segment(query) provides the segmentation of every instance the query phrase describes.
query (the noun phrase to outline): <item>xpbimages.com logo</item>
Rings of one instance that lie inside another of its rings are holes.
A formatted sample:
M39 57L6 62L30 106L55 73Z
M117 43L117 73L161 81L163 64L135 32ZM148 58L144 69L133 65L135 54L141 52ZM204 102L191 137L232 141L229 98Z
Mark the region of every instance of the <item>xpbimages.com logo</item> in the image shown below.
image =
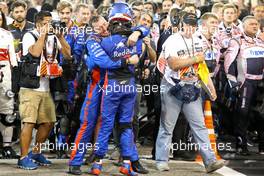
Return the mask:
M232 149L231 144L232 143L212 143L209 145L206 143L204 143L200 145L197 143L190 143L182 142L180 139L179 143L176 143L164 144L166 149L168 149L169 148L172 152L177 151L193 151L208 150L212 149L214 151L216 150L221 151L225 150L230 151Z
M98 144L98 143L93 144L91 143L77 143L79 144L73 143L69 144L65 143L50 143L49 141L46 143L41 143L39 146L41 151L50 151L55 150L60 151L58 150L65 151L70 151L77 150L81 153L86 152L84 151L89 151L93 150L95 151L99 149Z
M115 81L111 86L110 84L104 87L99 85L100 90L99 91L105 92L106 95L112 92L112 93L127 92L125 93L134 92L143 93L146 95L150 95L152 91L154 93L160 92L164 92L166 88L166 86L165 85L161 85L160 87L157 85L148 85L150 84L140 85L141 84L132 85L128 84L128 80L123 80L125 81L121 81L120 84L115 83Z

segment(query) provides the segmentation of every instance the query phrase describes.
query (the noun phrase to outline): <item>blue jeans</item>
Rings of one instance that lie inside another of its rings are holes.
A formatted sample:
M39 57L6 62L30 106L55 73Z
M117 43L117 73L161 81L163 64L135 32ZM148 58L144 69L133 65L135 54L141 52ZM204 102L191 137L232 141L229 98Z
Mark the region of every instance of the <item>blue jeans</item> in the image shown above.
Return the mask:
M169 159L170 148L173 146L174 150L175 148L181 149L179 144L175 145L171 145L172 134L178 118L179 114L181 111L184 113L185 117L189 123L192 133L197 144L200 153L203 159L205 166L211 163L216 161L215 155L211 147L208 134L208 130L205 125L204 121L204 117L201 96L195 101L188 104L183 103L168 92L172 85L165 80L165 77L161 83L161 99L162 107L161 114L159 131L156 143L156 162L159 163L163 162L167 163ZM195 147L190 145L189 145L189 147Z

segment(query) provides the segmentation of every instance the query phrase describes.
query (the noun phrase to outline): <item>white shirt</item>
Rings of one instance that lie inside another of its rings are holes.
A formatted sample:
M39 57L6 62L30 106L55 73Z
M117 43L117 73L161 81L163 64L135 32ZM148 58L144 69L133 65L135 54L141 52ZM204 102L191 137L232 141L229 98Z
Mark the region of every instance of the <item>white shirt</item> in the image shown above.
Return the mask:
M12 33L2 28L0 28L0 65L4 65L4 67L2 67L0 72L2 72L4 76L2 78L2 82L0 82L0 99L3 101L0 101L0 103L6 102L10 100L8 100L2 96L2 91L4 91L4 92L11 89L11 76L12 78L11 72L11 68L10 63L13 67L16 66L17 66L17 62L13 42L14 39L13 38ZM1 108L0 108L0 112L2 113L6 111L6 107L3 112ZM12 102L10 106L13 106ZM9 105L8 102L7 105Z
M191 57L198 53L203 52L203 47L202 40L200 39L195 35L194 34L192 38L184 38L184 41L180 33L175 33L168 38L163 45L163 52L165 59L167 59L172 56L173 57L177 57L180 59L186 58L190 56ZM174 71L167 65L165 69L164 77L170 84L175 85L175 84L171 78L178 79L180 79L184 71L181 69L177 71ZM191 67L189 67L187 73L191 73L194 72ZM187 43L187 48L186 46Z
M22 40L23 50L23 54L24 56L28 54L28 51L30 47L36 43L36 41L32 34L28 32L28 33L25 34ZM43 77L41 77L40 80L40 87L33 90L40 91L48 91L50 90L49 83L49 78ZM53 43L54 41L54 35L48 35L46 42L47 43ZM38 37L40 35L36 29L35 28L32 32ZM61 49L61 45L58 39L57 38L57 42L59 49ZM47 52L49 52L53 50L47 49ZM41 59L43 59L43 52L41 55ZM47 53L48 56L51 53Z
M13 67L18 65L17 64L17 63L15 51L13 42L14 40L13 36L11 32L6 30L2 28L0 28L0 51L1 49L6 50L8 50L9 58L10 62ZM3 61L6 62L9 64L9 62L7 61Z

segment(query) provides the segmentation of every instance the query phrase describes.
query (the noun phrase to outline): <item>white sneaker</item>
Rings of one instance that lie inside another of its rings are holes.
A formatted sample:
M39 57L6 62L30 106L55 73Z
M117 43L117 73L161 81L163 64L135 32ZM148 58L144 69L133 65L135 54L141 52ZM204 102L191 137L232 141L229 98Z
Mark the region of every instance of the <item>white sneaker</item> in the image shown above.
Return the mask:
M213 172L223 167L224 165L225 167L225 161L223 160L220 160L216 161L212 163L211 163L207 166L206 167L206 172L209 173Z
M162 171L160 172L165 171L169 171L170 167L169 169L169 166L167 162L161 162L156 164L157 170Z

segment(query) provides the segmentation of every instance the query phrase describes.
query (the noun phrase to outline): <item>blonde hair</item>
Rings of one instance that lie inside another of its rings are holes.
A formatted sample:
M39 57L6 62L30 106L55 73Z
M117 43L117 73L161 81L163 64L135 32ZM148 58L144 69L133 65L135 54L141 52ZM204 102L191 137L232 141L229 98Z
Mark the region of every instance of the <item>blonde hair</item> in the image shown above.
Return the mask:
M64 0L64 1L59 2L57 5L57 11L59 12L66 8L69 8L71 12L73 11L73 7L71 3L67 1Z
M237 13L237 7L236 9L235 5L231 4L225 4L223 7L223 12L227 9L231 8L234 9L235 13Z

